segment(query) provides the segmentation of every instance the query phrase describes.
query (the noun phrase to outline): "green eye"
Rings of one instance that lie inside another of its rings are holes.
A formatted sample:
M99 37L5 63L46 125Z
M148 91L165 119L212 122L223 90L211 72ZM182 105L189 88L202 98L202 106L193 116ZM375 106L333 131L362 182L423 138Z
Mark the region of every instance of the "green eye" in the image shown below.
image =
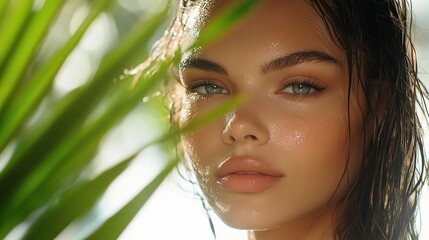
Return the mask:
M207 86L203 86L205 87L205 91L209 94L217 94L222 93L222 89L223 90L221 87L214 85L205 85Z
M321 91L325 89L325 87L321 86L320 83L316 82L316 80L314 80L306 78L300 79L302 78L296 78L298 79L294 79L290 82L286 83L286 84L282 91L283 92L293 95L308 95L318 91Z
M283 89L283 92L296 95L304 95L312 93L317 90L307 84L297 83L293 83L295 84L290 85Z
M192 88L192 90L200 94L206 95L221 94L226 94L228 93L227 90L219 86L212 84L203 84L203 85L195 87Z
M292 92L295 94L308 94L312 92L314 92L315 89L305 84L294 84L290 87L292 87Z

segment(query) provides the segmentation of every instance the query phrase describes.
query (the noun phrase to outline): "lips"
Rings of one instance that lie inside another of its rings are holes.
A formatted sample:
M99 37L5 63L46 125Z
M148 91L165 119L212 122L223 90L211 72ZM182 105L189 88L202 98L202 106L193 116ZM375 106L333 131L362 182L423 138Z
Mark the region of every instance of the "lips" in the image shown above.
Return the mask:
M254 193L264 191L272 186L283 177L283 174L265 163L248 157L232 157L227 159L221 164L219 166L216 175L218 184L223 188L231 192L250 193Z

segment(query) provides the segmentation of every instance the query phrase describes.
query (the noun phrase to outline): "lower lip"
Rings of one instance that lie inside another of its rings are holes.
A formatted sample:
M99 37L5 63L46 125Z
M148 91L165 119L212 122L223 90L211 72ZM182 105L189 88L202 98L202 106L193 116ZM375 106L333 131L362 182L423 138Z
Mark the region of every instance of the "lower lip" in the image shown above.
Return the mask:
M281 177L267 175L261 174L229 174L229 175L217 178L217 183L223 187L223 188L228 190L232 192L249 193L254 193L263 191L269 188L275 184Z

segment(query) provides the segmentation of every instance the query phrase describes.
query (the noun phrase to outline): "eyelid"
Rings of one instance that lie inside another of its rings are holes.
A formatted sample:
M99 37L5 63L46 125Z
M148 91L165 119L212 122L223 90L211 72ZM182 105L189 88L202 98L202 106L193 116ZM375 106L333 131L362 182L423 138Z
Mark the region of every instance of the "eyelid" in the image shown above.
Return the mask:
M185 83L185 87L189 89L196 88L194 87L199 87L205 85L215 85L224 88L226 87L223 87L223 84L218 83L218 81L212 79L206 78L208 79L201 79L190 81L189 83Z
M295 77L288 78L283 84L283 86L280 92L284 93L284 89L289 88L287 87L292 87L297 84L305 85L313 89L314 89L314 91L307 94L301 94L287 93L291 95L303 97L319 93L319 92L324 90L326 87L325 85L313 78L304 76L293 76Z
M229 92L225 86L224 88L224 84L222 84L215 80L211 79L201 79L197 80L191 81L190 82L186 84L185 82L184 87L189 91L195 92L195 89L206 85L213 85L221 88L227 91L227 93L217 93L220 94L225 94L229 93ZM215 94L201 94L204 95L217 95ZM197 93L200 94L202 93Z

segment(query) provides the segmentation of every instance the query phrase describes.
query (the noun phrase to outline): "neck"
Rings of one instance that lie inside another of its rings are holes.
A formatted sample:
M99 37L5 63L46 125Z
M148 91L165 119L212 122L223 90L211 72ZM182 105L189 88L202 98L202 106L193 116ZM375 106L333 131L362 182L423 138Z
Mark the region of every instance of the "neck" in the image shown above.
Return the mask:
M323 212L312 213L306 216L275 228L266 230L253 230L248 232L248 239L251 240L320 240L334 240L334 228L335 224L334 215L334 211L333 207L323 209Z

